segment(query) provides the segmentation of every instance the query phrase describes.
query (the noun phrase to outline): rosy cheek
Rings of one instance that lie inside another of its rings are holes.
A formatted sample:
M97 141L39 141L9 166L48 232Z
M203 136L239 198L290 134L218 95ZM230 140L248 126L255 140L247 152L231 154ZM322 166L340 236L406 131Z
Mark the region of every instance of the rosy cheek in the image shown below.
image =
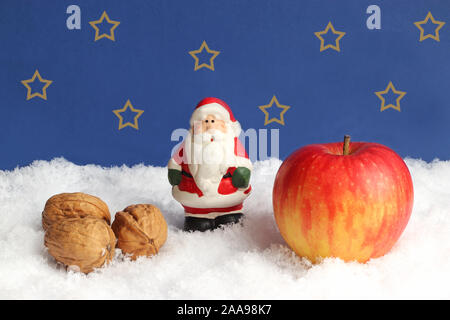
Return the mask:
M196 123L194 125L194 133L199 133L203 132L203 124L200 122Z

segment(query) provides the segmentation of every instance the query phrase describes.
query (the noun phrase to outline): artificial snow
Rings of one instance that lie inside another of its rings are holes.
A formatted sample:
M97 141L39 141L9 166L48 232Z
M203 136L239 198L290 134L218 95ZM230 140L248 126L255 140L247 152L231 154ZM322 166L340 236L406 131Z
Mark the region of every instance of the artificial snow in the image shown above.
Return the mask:
M316 266L297 256L286 245L279 233L273 216L272 203L272 189L274 177L282 161L273 159L255 163L252 178L253 192L244 205L246 217L243 224L203 233L186 233L182 231L184 216L182 208L172 197L166 168L146 166L104 168L92 165L79 166L60 158L52 161L36 161L29 166L9 171L0 171L0 299L355 299L450 299L450 161L436 161L429 163L419 160L405 159L414 180L415 198L414 209L409 223L399 241L387 255L364 264L344 262L338 259L326 259ZM130 204L152 203L161 209L169 225L168 239L157 256L131 261L118 250L112 264L86 275L71 271L67 272L54 261L43 245L44 232L41 225L41 213L47 199L57 193L78 191L98 196L108 204L112 215Z

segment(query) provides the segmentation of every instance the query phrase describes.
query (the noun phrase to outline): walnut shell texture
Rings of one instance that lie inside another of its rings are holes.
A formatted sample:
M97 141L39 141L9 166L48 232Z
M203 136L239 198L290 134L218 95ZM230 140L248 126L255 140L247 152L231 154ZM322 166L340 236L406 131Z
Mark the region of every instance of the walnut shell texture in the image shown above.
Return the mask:
M167 224L161 212L156 206L149 204L139 204L129 206L122 211L116 213L112 228L118 240L117 245L124 253L132 254L131 259L134 260L141 256L150 256L158 253L159 249L166 242L168 229Z
M55 195L48 199L42 213L42 225L45 231L47 230L51 224L65 218L75 218L77 217L82 218L87 216L102 219L109 225L111 220L109 209L106 203L99 198L88 194L78 192L76 193L63 193Z
M62 263L72 270L78 270L84 273L88 273L94 270L94 268L98 268L111 261L114 256L116 238L111 228L104 220L90 217L83 218L68 218L52 224L45 233L44 243L50 253L58 262Z

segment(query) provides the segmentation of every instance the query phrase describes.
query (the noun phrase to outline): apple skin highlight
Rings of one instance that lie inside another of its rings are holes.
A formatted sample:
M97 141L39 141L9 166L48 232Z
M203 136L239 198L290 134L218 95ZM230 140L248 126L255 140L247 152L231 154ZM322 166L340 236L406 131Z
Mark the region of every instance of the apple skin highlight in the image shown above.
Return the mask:
M325 257L337 257L347 261L365 262L372 258L383 256L393 247L407 225L412 211L414 198L413 185L410 173L402 158L389 148L378 143L350 142L348 155L343 155L343 142L337 143L307 145L297 150L284 161L276 176L273 191L273 203L275 219L281 234L286 242L299 256L308 258L314 263Z

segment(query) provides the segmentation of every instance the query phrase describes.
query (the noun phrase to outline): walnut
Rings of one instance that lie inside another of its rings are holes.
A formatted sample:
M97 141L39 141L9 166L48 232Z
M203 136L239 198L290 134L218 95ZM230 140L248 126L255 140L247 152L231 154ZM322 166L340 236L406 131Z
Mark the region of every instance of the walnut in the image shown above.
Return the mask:
M118 240L117 245L124 253L132 254L131 259L134 260L140 256L150 256L158 253L159 249L165 242L167 238L167 224L160 210L155 206L148 204L139 204L129 206L122 211L116 213L112 228Z
M64 219L52 224L45 233L44 243L50 253L57 261L66 265L69 270L78 270L84 273L90 273L94 268L98 268L111 261L114 255L116 239L114 234L111 228L104 220L90 217L82 218L70 218Z
M42 224L45 231L51 224L64 218L87 217L87 216L102 219L109 225L111 220L110 213L107 205L100 198L84 193L62 193L53 196L47 200L44 210L42 213Z

